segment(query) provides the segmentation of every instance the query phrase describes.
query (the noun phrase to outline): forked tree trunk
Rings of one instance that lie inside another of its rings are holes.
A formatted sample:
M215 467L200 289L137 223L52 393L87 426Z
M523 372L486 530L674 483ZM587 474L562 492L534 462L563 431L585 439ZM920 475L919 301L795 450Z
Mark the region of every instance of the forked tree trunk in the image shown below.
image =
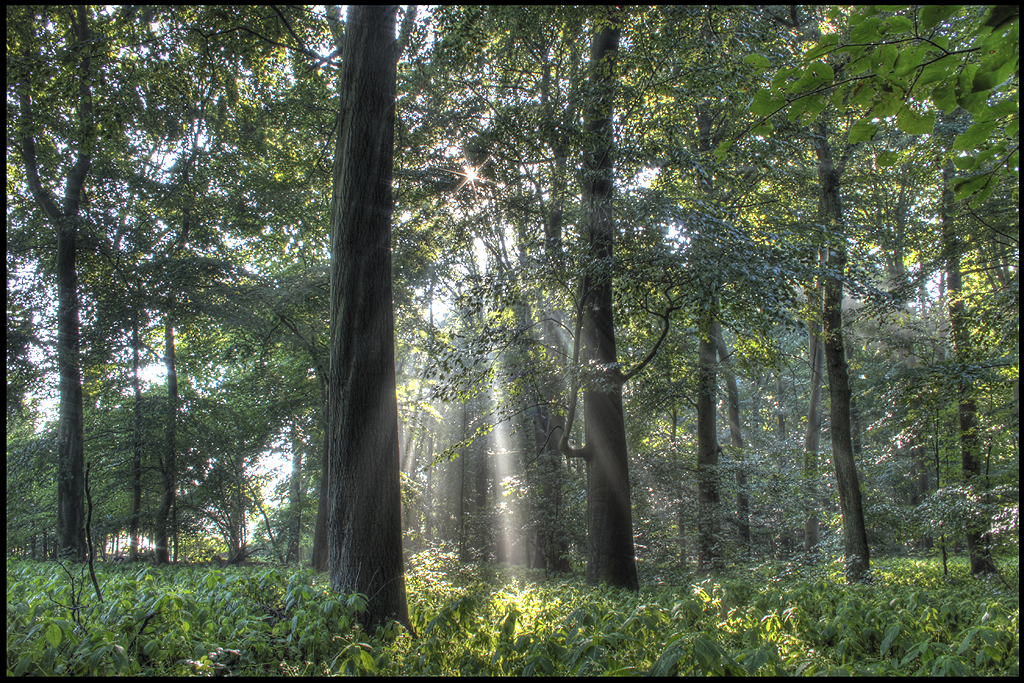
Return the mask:
M367 596L367 609L359 618L368 633L394 619L409 627L403 566L401 504L391 270L391 240L393 141L396 83L395 25L397 6L350 6L345 34L331 221L332 226L330 407L329 568L331 588L340 593L360 593Z
M17 73L22 82L14 83L19 99L22 136L19 141L19 152L24 165L26 182L39 208L56 232L57 343L56 347L59 387L57 443L57 485L56 538L59 557L78 562L86 560L84 465L84 410L80 363L79 299L77 288L77 244L80 205L85 181L90 167L96 132L93 119L91 57L92 46L86 5L76 5L67 53L79 59L73 73L78 85L77 120L74 124L80 132L73 166L69 169L64 185L64 197L61 206L40 182L34 136L28 132L39 123L34 120L32 94L32 73L23 66ZM28 43L24 43L24 64L39 64L39 55L30 53ZM47 12L42 14L42 24L54 20Z

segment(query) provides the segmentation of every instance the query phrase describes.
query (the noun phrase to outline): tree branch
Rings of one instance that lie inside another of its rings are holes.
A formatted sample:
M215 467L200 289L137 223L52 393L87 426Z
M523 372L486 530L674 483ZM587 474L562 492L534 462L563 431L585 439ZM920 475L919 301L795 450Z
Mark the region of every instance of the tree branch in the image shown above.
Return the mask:
M578 372L574 372L570 380L570 402L565 425L559 444L560 451L566 458L577 457L587 460L590 455L585 445L580 448L575 448L570 445L569 438L575 418L578 400ZM578 367L581 342L584 303L583 280L580 284L580 294L577 303L577 316L574 335L574 348L571 368L575 369Z
M673 311L677 310L681 307L670 301L670 305L666 309L664 313L657 315L664 320L664 325L661 333L656 343L650 350L645 358L631 371L622 376L622 382L628 381L640 373L649 363L654 358L660 347L666 338L670 327L670 316Z

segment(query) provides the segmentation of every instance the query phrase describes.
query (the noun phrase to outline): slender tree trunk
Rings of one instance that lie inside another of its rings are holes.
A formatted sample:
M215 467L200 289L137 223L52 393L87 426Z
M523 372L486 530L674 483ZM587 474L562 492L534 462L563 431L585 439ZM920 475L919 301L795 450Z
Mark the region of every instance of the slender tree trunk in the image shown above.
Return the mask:
M318 572L328 571L328 547L327 524L329 508L328 496L330 487L330 452L329 448L331 435L330 404L327 398L328 391L326 378L321 378L321 397L323 408L321 420L323 438L321 444L321 472L317 494L318 504L314 527L314 533L311 557L311 567Z
M302 462L304 446L298 426L293 423L291 427L292 459L292 469L290 477L289 496L290 524L286 559L287 563L299 563L299 545L301 533L302 511Z
M329 400L331 405L330 478L328 532L331 589L341 593L361 593L367 596L367 609L359 619L369 632L393 619L409 626L403 566L401 503L391 271L391 195L396 78L395 22L397 6L350 6L345 34L332 208L331 355Z
M745 552L749 552L750 546L749 503L747 492L747 477L744 460L744 444L741 427L738 386L735 374L729 361L730 353L726 345L720 323L715 322L714 329L719 361L725 375L728 406L728 418L731 444L735 450L737 459L736 481L737 489L736 509L739 534Z
M717 433L718 380L716 358L718 343L716 336L719 298L717 277L711 276L703 280L703 290L700 295L708 304L699 324L696 409L697 417L697 472L698 494L697 526L698 534L698 571L716 573L722 569L723 543L721 528L720 482L718 469L721 450ZM706 155L711 151L713 118L708 106L700 106L696 113L696 123L699 154ZM709 236L703 230L696 235L695 248L701 259L710 259ZM698 189L710 201L714 201L714 187L709 175L700 174L697 180Z
M697 411L697 442L698 496L697 522L698 534L698 571L714 573L722 569L722 549L718 471L720 447L717 436L717 374L715 365L717 346L712 328L706 333L701 335L698 342L698 370L696 403Z
M805 442L803 470L805 489L805 504L808 508L804 526L804 551L809 561L813 559L820 541L820 529L817 514L817 490L818 464L822 418L821 405L823 362L824 353L821 341L821 324L815 321L811 323L809 337L809 351L811 371L811 383L808 407L808 421ZM821 290L816 287L813 293L812 310L817 314L821 309Z
M611 208L614 184L613 169L613 103L615 87L615 63L620 35L618 10L608 8L607 21L595 36L592 42L590 83L593 97L586 111L585 124L589 145L584 157L583 190L584 234L589 265L583 284L582 346L586 349L586 359L596 370L584 395L584 419L585 447L573 450L568 443L568 432L564 433L560 445L565 456L585 458L587 474L588 526L587 580L592 585L602 584L638 591L632 523L627 448L622 401L623 376L618 367L614 330L612 278L608 268L613 256L615 229ZM566 420L566 430L572 430L572 417ZM570 409L570 417L576 409L574 404Z
M176 372L175 341L173 321L173 297L168 303L168 309L165 324L165 362L167 373L168 405L166 420L166 436L164 456L161 460L161 484L162 488L161 501L156 512L154 546L156 564L165 564L169 562L170 514L175 502L176 482L176 426L179 398Z
M469 456L469 445L463 445L459 459L459 478L458 493L457 522L459 557L460 562L469 562L468 549L466 543L467 532L466 527L466 497L467 463ZM460 439L465 440L468 435L469 406L467 402L463 402L461 408L462 422L460 434Z
M822 219L833 233L827 265L830 271L825 280L823 312L823 342L830 394L830 433L843 522L847 580L853 583L865 578L870 566L870 559L859 483L852 440L850 410L852 393L844 346L842 310L843 288L841 277L845 274L847 254L839 189L840 178L845 164L845 156L838 164L834 162L828 140L828 128L820 118L816 126L815 145L819 163L818 172L821 192L819 210Z
M787 436L786 427L786 414L782 405L783 387L782 375L781 372L776 377L776 399L777 403L776 412L777 423L776 430L776 437L780 440L785 440Z
M133 452L131 475L132 479L132 503L130 523L130 544L129 557L134 561L138 559L139 551L139 525L141 512L142 492L142 402L140 376L140 349L141 345L139 337L138 320L139 313L137 309L133 313L132 328L133 368Z
M950 164L943 169L942 227L947 263L947 280L949 299L950 336L952 340L955 360L959 365L971 362L972 349L963 295L961 260L963 245L956 232L953 212L952 169ZM977 405L972 384L962 380L959 390L959 402L958 409L962 471L965 483L970 487L986 487L981 479L981 447L977 414ZM996 567L985 534L975 528L970 528L965 534L972 575L995 573Z

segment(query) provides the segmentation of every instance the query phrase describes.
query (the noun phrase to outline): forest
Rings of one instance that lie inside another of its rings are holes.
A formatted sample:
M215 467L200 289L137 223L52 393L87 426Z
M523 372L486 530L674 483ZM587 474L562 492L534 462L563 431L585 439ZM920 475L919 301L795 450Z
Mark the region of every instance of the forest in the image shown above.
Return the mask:
M1015 6L9 6L7 10L7 675L1019 675L1019 8Z

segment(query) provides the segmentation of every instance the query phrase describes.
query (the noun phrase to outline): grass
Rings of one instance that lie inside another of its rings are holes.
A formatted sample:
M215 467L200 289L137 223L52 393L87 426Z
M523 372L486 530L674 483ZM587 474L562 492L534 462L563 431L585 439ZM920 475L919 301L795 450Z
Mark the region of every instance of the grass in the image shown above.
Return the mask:
M452 555L433 552L413 556L407 576L410 616L419 638L397 625L366 635L355 622L363 597L331 595L325 577L303 569L239 567L224 570L203 568L100 567L100 583L105 600L98 603L88 579L55 564L8 560L7 674L302 675L361 674L394 675L761 675L868 674L927 675L1017 675L1019 666L1019 596L1017 558L1003 559L1005 581L971 579L964 563L953 561L948 579L934 560L896 559L875 561L871 585L843 586L841 562L813 568L774 563L740 569L718 578L699 578L666 568L648 570L640 593L588 588L578 577L550 581L524 568L458 564Z

